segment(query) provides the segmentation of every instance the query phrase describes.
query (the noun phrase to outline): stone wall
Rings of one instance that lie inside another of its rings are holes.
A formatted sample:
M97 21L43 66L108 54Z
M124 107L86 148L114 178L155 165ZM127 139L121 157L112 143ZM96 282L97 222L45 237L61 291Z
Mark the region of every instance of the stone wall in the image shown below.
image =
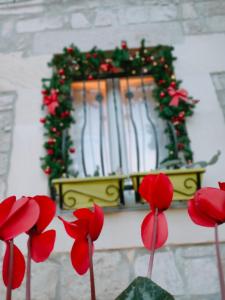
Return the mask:
M113 1L107 0L82 0L73 1L71 0L32 0L30 1L21 1L11 4L0 4L0 34L1 38L0 51L8 53L18 51L28 56L46 53L54 53L60 51L65 46L72 42L87 50L96 45L103 48L110 48L116 46L121 39L126 39L131 46L137 46L137 42L145 36L148 45L154 45L158 43L175 44L184 42L185 36L193 35L221 33L225 31L225 0L157 0L117 0ZM110 35L110 39L103 38Z
M175 247L168 247L156 253L153 271L153 280L174 295L176 300L220 300L218 276L216 265L215 250L213 245L199 246ZM32 265L32 300L86 300L90 299L89 281L89 272L82 277L75 274L71 265L68 252L61 254L54 254L47 262ZM98 300L114 300L128 285L136 276L146 276L149 258L147 250L135 248L137 249L130 249L95 252L94 259L95 270L96 290ZM14 291L13 300L24 300L25 288L23 283L22 287ZM225 260L225 246L223 243L221 250ZM0 292L2 297L4 294L2 284Z

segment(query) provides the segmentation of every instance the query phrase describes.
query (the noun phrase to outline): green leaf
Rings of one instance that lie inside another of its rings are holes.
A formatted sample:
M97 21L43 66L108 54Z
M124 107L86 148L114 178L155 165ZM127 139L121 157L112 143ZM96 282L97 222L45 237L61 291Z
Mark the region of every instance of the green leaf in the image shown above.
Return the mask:
M145 277L138 277L114 300L174 300L174 297L155 283L151 280Z

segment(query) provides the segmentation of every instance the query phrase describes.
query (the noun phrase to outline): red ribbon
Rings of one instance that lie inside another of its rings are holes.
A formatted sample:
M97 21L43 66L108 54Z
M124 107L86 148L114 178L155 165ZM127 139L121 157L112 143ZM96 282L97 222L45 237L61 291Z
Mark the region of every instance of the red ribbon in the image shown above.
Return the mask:
M172 98L172 99L169 104L171 106L176 106L176 108L179 104L179 100L183 100L185 102L189 102L188 96L188 92L186 90L182 89L176 90L172 87L169 87L168 89L168 93Z
M58 95L56 90L54 89L52 89L50 95L45 95L43 99L44 106L45 105L46 105L48 109L48 111L51 115L55 115L56 108L59 106L58 99Z

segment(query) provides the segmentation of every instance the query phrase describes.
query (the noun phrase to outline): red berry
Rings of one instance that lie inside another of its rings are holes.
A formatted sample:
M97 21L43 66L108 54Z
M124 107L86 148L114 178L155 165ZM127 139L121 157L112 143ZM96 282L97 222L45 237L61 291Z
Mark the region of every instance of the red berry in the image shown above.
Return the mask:
M176 86L176 82L172 81L170 84L171 87L175 88Z
M122 49L127 49L127 42L126 41L122 41L121 44Z
M46 123L46 119L44 118L40 118L40 122L44 124Z
M67 48L67 52L69 53L73 53L74 49L72 47L68 47L70 48Z
M74 149L73 147L69 149L70 154L71 153L75 153L76 149L75 151L75 147Z
M46 167L44 170L45 174L50 175L52 171L50 167Z
M165 97L165 93L163 92L160 93L160 98L164 98Z
M52 149L48 149L47 151L48 155L53 155L54 154L54 150Z
M62 76L62 75L66 74L65 73L64 69L59 69L58 74Z

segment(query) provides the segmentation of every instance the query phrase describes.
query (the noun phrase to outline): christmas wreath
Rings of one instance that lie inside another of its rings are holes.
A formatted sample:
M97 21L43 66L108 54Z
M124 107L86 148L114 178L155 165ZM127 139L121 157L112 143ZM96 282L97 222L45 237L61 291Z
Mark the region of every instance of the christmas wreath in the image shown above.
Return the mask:
M41 158L43 171L52 179L70 175L69 168L72 162L69 154L75 152L72 140L68 133L70 127L75 121L72 115L73 107L73 103L71 100L71 85L74 81L91 80L102 78L152 75L155 81L155 87L153 92L157 105L159 117L166 121L170 126L165 130L169 137L169 143L165 146L168 150L167 162L176 160L180 154L187 164L191 164L193 159L193 153L190 146L190 141L186 127L186 118L193 114L193 110L197 101L188 96L187 90L180 89L181 82L175 78L173 62L176 58L172 55L173 47L160 45L152 48L147 48L143 39L139 49L129 49L125 41L122 42L121 47L110 52L101 50L94 48L88 53L81 52L78 48L73 45L64 49L62 54L55 55L49 65L52 69L52 77L48 79L43 79L43 102L42 106L46 114L40 121L44 125L46 141L44 142L45 156Z

